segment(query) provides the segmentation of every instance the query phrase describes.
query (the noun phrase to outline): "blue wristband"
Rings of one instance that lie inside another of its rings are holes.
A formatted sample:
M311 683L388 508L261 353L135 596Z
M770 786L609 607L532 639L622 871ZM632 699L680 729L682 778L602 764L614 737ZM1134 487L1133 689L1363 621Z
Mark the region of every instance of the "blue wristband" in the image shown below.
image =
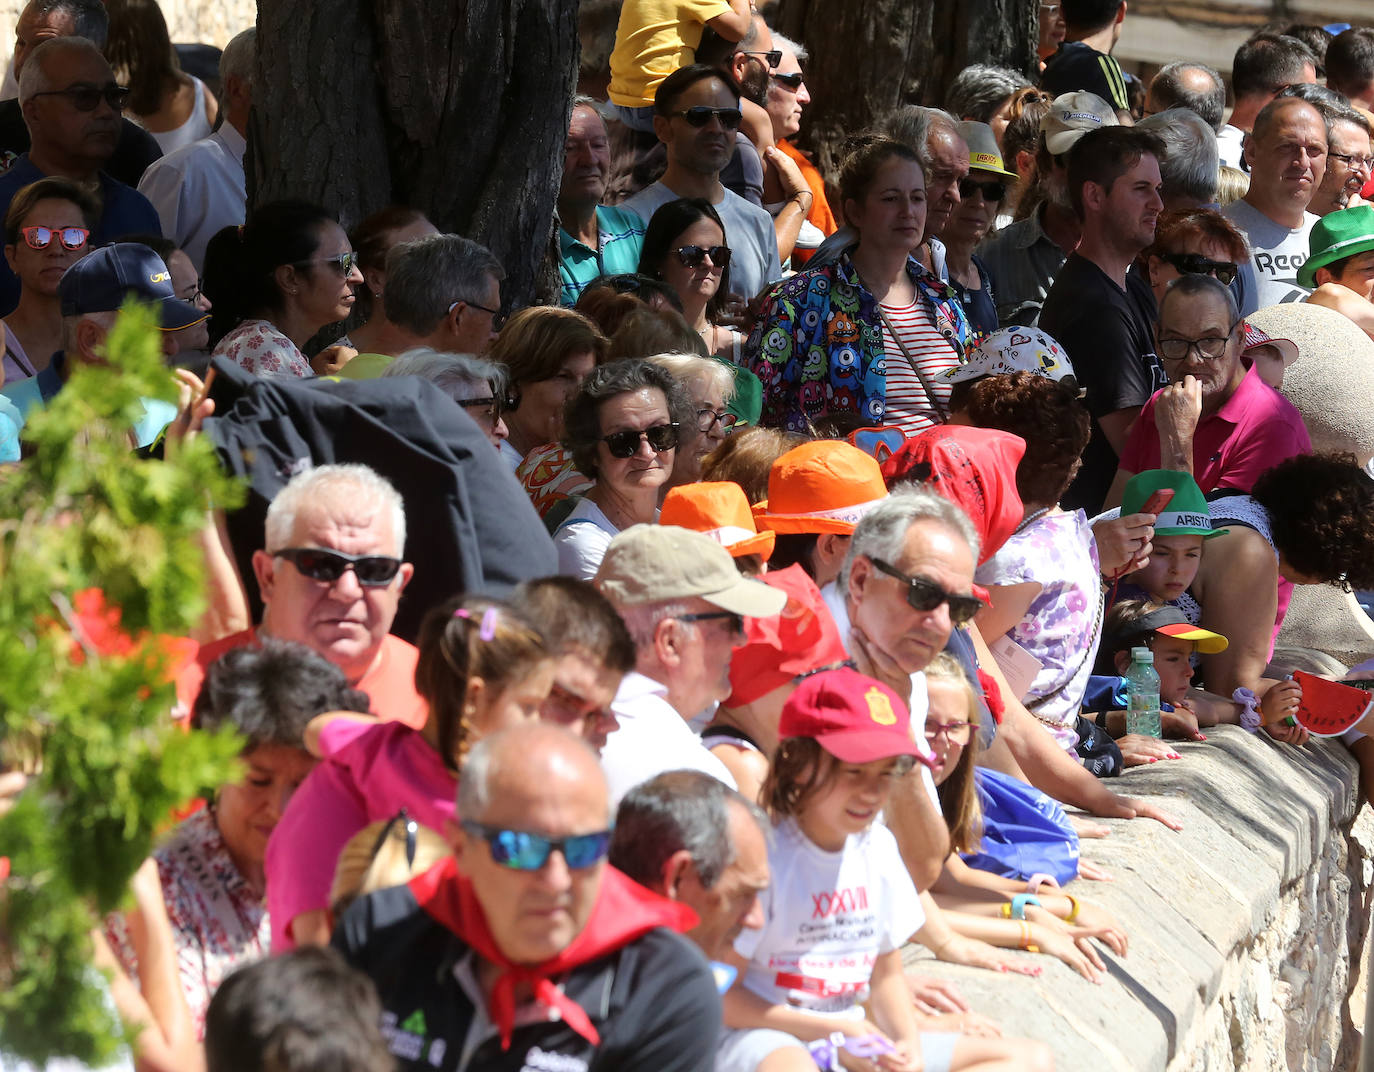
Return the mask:
M1025 909L1027 905L1042 906L1037 896L1027 893L1015 894L1011 899L1011 919L1018 920L1025 920Z

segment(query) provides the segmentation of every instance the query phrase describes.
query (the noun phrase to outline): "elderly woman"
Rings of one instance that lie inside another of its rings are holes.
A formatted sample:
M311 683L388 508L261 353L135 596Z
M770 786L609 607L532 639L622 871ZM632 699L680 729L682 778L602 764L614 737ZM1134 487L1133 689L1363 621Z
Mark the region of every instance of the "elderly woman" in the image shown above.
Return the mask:
M1141 255L1140 266L1152 288L1157 302L1162 300L1169 283L1185 274L1207 274L1229 287L1237 276L1239 267L1251 256L1245 238L1228 218L1209 208L1187 211L1162 213L1158 219L1154 241Z
M693 403L695 418L682 432L671 478L662 491L702 480L701 468L703 459L732 433L736 417L726 409L735 392L734 376L730 367L719 361L690 354L663 353L650 356L649 360L663 368L687 389Z
M766 292L760 317L745 349L745 365L763 382L763 423L803 432L812 421L833 413L855 414L866 424L893 424L909 434L945 420L950 389L939 375L959 363L969 335L968 321L954 292L922 266L913 254L922 243L926 217L925 179L918 155L904 143L879 135L857 139L841 166L840 189L845 220L858 234L858 244L834 262L798 273Z
M340 669L301 645L269 640L260 648L236 648L211 665L193 711L192 724L197 729L213 731L229 728L244 736L244 780L219 787L211 804L179 825L154 852L167 909L175 935L181 984L199 1037L203 1036L205 1011L220 982L238 967L268 955L270 942L264 863L268 840L296 788L305 780L315 762L302 743L310 718L331 710L368 711L368 696L349 687ZM106 930L125 970L136 976L131 942L120 917L110 917Z
M572 454L578 470L596 483L554 533L560 573L588 580L593 578L614 535L631 525L656 521L660 496L670 483L685 430L695 426L695 408L687 389L666 369L646 359L629 359L604 365L589 376L567 409L564 445Z
M998 330L998 316L989 271L973 251L989 232L1012 183L1016 181L1016 174L1006 169L992 127L983 122L961 122L958 128L968 146L970 173L959 182L960 201L953 211L942 237L946 247L946 261L950 282L964 309L974 338L980 338Z
M506 386L505 370L493 362L470 355L446 353L426 347L420 347L403 353L382 372L382 377L413 376L428 380L454 400L480 428L498 450L509 433L502 414L513 404Z

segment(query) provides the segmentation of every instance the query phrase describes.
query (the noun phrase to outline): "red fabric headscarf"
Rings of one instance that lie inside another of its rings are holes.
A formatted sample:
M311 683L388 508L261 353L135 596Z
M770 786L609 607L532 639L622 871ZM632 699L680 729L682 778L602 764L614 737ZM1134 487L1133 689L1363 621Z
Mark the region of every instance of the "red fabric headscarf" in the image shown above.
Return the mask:
M880 467L888 487L906 481L926 484L942 496L960 506L970 518L980 537L980 565L994 555L1023 520L1024 508L1016 487L1016 469L1027 448L1024 439L1000 430L951 425L930 428L913 436Z
M422 909L486 960L501 969L489 997L489 1012L499 1031L503 1050L509 1050L514 1023L516 985L529 982L537 999L546 1006L557 1009L568 1026L594 1046L601 1037L584 1010L554 985L550 978L618 950L656 927L666 927L682 934L700 922L694 910L650 891L607 864L604 869L597 900L583 930L556 957L537 965L515 965L498 949L469 878L458 872L455 860L450 856L407 884Z

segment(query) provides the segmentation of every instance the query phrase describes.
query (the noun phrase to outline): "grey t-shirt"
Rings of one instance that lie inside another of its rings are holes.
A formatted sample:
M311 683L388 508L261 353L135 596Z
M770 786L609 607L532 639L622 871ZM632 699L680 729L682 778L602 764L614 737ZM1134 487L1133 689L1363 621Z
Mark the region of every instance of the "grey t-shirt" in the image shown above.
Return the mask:
M1241 315L1246 316L1260 308L1304 300L1311 291L1297 284L1296 273L1309 257L1309 232L1320 217L1307 212L1299 229L1289 229L1271 220L1244 200L1237 200L1221 211L1245 234L1251 248L1251 259L1241 267Z

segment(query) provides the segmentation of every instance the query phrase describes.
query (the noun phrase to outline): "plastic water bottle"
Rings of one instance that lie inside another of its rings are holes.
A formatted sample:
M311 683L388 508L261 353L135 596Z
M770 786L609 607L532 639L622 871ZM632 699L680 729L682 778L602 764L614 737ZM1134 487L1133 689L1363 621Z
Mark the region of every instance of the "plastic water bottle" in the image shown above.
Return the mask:
M1162 737L1160 709L1160 679L1153 666L1153 653L1148 647L1132 648L1132 664L1126 675L1128 694L1126 722L1127 733L1156 738Z

